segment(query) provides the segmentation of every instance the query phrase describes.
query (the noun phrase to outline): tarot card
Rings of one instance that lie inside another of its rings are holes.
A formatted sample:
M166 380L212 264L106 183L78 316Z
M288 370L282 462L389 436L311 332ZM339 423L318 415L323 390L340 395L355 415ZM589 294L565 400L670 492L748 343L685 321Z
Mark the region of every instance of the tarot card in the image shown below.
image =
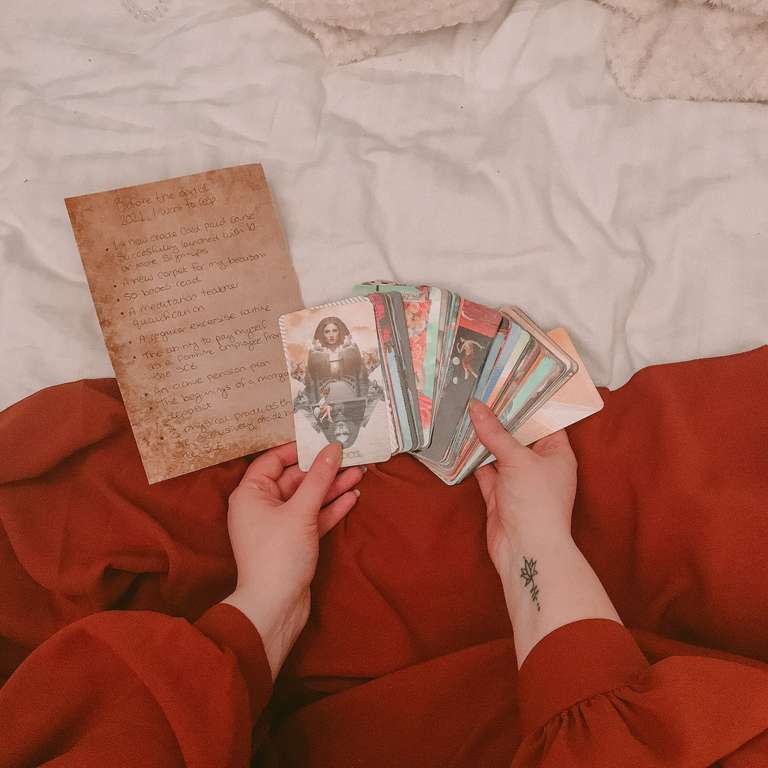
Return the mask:
M510 331L511 322L508 317L502 316L501 324L493 341L490 346L486 360L475 386L473 397L480 398L486 387L493 373L499 365L500 356L505 347ZM468 433L471 427L468 408L464 414L446 455L441 463L449 468L454 464L467 438ZM520 331L519 327L515 325L516 331Z
M397 444L396 451L410 451L415 445L412 420L407 394L402 377L401 367L402 360L399 347L394 330L390 304L385 294L373 293L368 296L374 307L384 379L392 413L392 417Z
M494 367L509 331L509 321L502 316L501 324L493 341L489 347L486 359L480 374L476 382L472 397L477 397L479 392L483 390ZM453 436L448 452L441 463L450 466L464 441L468 429L471 423L467 409Z
M430 393L434 386L434 361L427 361L428 331L431 300L428 287L416 287L418 292L414 295L407 291L402 292L403 303L410 347L419 401L419 407L422 429L427 439L432 427L433 399Z
M585 418L603 409L603 401L567 332L562 327L549 332L549 336L577 362L578 369L574 376L569 380L527 420L515 430L514 435L522 444L527 445Z
M537 359L535 364L519 384L514 387L510 387L506 397L502 401L499 417L506 428L512 431L514 425L521 423L527 414L534 406L543 401L545 395L552 383L560 378L562 372L557 366L557 361L544 351Z
M571 357L521 310L515 307L503 307L502 312L523 327L542 347L541 358L537 363L537 368L533 369L530 375L534 377L531 382L526 381L520 388L521 393L515 392L518 407L516 411L508 411L500 415L506 428L513 432L518 425L528 418L572 377L578 369L576 361ZM518 398L524 391L527 399Z
M508 428L509 423L520 423L518 416L528 403L540 396L541 391L546 388L553 375L557 375L553 358L541 355L517 388L511 387L510 392L503 402L497 415L504 426ZM495 459L479 441L472 429L472 436L466 447L465 452L457 464L454 483L460 482L477 467Z
M443 321L441 338L438 347L438 353L436 377L437 381L434 397L433 412L437 411L441 398L446 386L446 382L450 368L451 352L453 348L457 331L459 314L463 299L457 294L448 291L448 304Z
M477 391L476 398L493 408L501 393L520 371L526 371L528 367L525 362L532 364L538 352L535 342L527 331L523 329L516 323L510 320L510 328L504 345L498 356L494 366L482 388Z
M382 294L388 307L391 318L398 370L407 412L407 418L412 436L413 449L421 447L424 441L419 399L413 364L402 296L394 291Z
M433 403L436 371L434 353L437 347L437 337L438 329L434 322L439 315L439 308L432 309L433 299L438 300L442 295L438 289L434 295L430 286L420 286L397 284L384 281L373 281L355 286L353 290L357 294L364 292L399 293L403 300L412 364L415 376L418 395L420 417L424 443L429 440L432 427Z
M533 390L551 371L551 361L546 361L542 366L542 348L527 332L522 331L513 347L513 352L504 366L506 378L497 385L496 392L487 403L505 426L508 420L527 402ZM461 445L459 454L453 456L449 466L442 468L452 480L449 484L460 482L484 460L488 453L478 439L470 421L466 436Z
M420 290L428 292L429 300L429 311L427 321L427 343L425 355L421 362L423 386L420 396L420 412L422 412L422 424L429 422L429 429L425 431L422 446L428 445L431 440L431 434L433 427L434 404L438 372L438 360L440 337L440 321L444 316L443 305L449 292L436 287L424 286L419 286Z
M346 466L385 461L392 455L391 431L393 427L381 363L377 330L373 305L367 297L357 297L283 315L279 323L292 392L294 419L300 469L307 470L319 451L333 441L340 442L343 449L342 466Z
M379 358L387 397L386 401L389 407L391 428L390 432L392 453L396 453L403 449L404 441L407 442L407 438L403 435L397 408L397 395L390 365L396 365L392 335L391 323L387 306L382 297L376 294L368 296L373 306L379 345Z
M501 312L467 300L461 300L456 329L454 333L449 364L445 364L446 372L443 377L447 382L441 395L435 417L431 444L420 454L423 458L435 462L440 462L448 450L455 432L465 412L485 362L490 347L496 336L501 320Z
M443 307L449 292L440 288L428 286L420 286L420 288L429 290L430 306L428 321L427 340L427 349L424 363L425 369L424 381L425 379L424 393L428 398L433 399L437 372L436 367L438 347L440 342L440 323L444 313Z
M509 382L493 407L500 420L509 431L513 432L575 374L578 368L577 362L564 351L522 312L516 308L503 308L502 311L534 337L536 359L533 365L523 365L510 377ZM458 472L453 482L460 482L479 465L493 459L473 434L457 466Z
M501 324L495 338L490 347L486 361L475 387L475 396L484 391L492 373L495 370L500 353L506 342L510 331L510 322L509 318L502 316Z

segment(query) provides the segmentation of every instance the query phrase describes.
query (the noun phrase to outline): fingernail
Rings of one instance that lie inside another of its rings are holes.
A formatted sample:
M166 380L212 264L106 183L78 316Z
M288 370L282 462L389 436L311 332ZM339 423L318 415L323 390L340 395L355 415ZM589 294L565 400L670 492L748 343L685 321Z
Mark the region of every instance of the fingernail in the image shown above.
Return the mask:
M324 461L330 465L338 465L340 461L342 453L342 445L338 442L332 442L325 450Z
M358 497L360 497L361 493L359 489L353 489L353 493Z
M490 408L479 400L472 398L470 402L470 410L471 414L475 419L482 420L487 418L492 414Z
M369 470L368 469L367 465L363 465L359 467L359 468L361 472L365 473Z

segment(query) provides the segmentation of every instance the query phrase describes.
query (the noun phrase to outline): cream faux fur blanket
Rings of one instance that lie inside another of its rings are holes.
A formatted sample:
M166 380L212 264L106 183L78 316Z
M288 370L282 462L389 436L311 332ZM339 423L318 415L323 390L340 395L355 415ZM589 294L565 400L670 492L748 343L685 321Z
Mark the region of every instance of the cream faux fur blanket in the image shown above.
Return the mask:
M607 28L606 49L608 64L620 87L631 96L642 99L671 98L711 100L768 101L768 0L601 0L612 12ZM285 12L316 37L329 60L340 65L372 56L392 36L483 20L495 12L505 0L266 0Z
M427 31L458 24L484 20L500 7L503 0L266 0L272 5L284 11L317 38L324 52L331 62L338 64L348 63L375 55L380 46L395 35Z

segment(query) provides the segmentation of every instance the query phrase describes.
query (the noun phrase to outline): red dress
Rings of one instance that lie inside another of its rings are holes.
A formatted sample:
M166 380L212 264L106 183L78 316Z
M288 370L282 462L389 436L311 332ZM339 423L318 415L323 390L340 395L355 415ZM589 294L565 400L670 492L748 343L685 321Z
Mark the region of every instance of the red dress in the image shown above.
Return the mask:
M0 676L0 766L243 766L293 766L420 766L725 766L768 766L768 593L764 573L768 544L767 402L753 384L765 378L768 348L743 355L647 369L606 399L605 411L570 430L581 470L573 533L630 629L604 620L579 621L552 632L535 647L518 672L500 584L484 548L484 512L474 481L449 490L407 456L370 468L359 504L344 523L323 540L310 621L273 689L258 633L236 609L215 604L232 588L234 572L225 528L226 498L243 472L243 460L147 487L114 381L76 383L43 391L0 414ZM731 393L717 409L702 408L712 390Z

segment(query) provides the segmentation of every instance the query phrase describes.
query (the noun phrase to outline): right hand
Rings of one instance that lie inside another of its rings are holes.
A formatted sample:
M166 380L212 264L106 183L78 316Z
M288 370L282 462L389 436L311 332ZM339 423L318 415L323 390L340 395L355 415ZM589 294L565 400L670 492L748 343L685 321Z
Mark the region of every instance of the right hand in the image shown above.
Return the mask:
M511 572L516 555L516 546L523 535L541 540L570 540L571 518L576 489L576 475L577 463L565 431L561 430L538 441L530 448L524 447L505 429L492 411L483 403L473 399L470 405L470 414L477 436L485 447L496 456L496 462L476 469L475 475L487 507L487 545L492 561L502 577Z
M355 488L363 476L364 468L352 467L338 473L342 455L341 445L332 442L319 453L308 472L298 469L296 444L284 445L267 451L253 461L229 500L228 527L238 573L236 590L222 602L230 603L248 617L260 633L272 673L275 678L289 651L308 619L310 608L310 586L318 560L320 538L344 518L357 501L360 492Z

